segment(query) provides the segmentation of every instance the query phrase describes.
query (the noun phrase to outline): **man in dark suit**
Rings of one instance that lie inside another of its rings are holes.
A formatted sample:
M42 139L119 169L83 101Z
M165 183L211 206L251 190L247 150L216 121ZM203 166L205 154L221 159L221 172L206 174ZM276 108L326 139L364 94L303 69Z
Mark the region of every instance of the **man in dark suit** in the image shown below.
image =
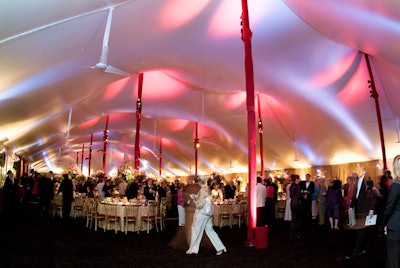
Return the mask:
M133 182L129 183L129 184L126 190L126 193L125 193L128 199L132 199L137 198L138 193L138 189L139 183L138 178L135 178Z
M235 197L236 190L236 186L234 184L233 180L230 180L226 186L225 187L225 199L234 199Z
M73 199L73 184L71 180L68 175L69 174L64 174L62 175L63 179L58 190L58 193L62 193L63 209L63 214L66 220L67 219L68 219L70 215L71 210L71 206Z
M18 203L18 197L17 199L19 185L17 180L14 176L13 172L10 169L7 173L7 176L3 187L4 201L4 206L5 212L9 215L15 215Z
M54 185L52 180L51 179L51 175L52 174L48 173L44 176L40 176L39 174L38 193L40 201L41 215L42 217L47 218L50 216L50 207L51 201L54 197Z
M366 174L364 170L359 178L356 172L352 174L353 179L356 183L355 189L354 191L349 210L349 212L354 211L356 221L356 225L352 229L356 229L355 240L349 242L349 246L354 245L351 254L347 255L345 259L350 259L367 253L368 241L367 227L365 225L366 217L374 215L374 204L373 200L368 193L367 185L364 179Z
M153 183L153 179L149 178L147 181L146 186L144 188L144 193L143 193L147 200L155 200L156 198L157 189L156 187Z
M303 202L302 200L303 208L302 213L303 223L305 227L309 227L311 225L312 221L312 213L311 209L312 205L312 197L311 197L315 190L315 185L313 181L311 181L311 176L310 174L306 174L305 181L301 181L300 184L300 189L303 196Z

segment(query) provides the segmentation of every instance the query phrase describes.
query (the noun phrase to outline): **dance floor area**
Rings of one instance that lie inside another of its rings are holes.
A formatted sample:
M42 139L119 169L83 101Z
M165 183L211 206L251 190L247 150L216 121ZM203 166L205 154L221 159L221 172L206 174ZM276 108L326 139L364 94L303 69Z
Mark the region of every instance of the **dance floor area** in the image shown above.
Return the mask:
M384 237L379 237L373 232L368 254L349 260L345 258L350 232L343 230L334 231L324 227L315 226L304 230L301 241L289 241L289 223L281 221L274 225L269 227L267 248L259 249L245 245L247 230L245 226L224 227L214 227L228 251L220 256L216 256L214 249L210 247L208 243L203 244L198 255L186 255L184 250L178 250L170 247L170 243L179 229L176 219L167 219L166 224L166 230L158 233L153 229L149 234L143 231L139 234L131 232L126 235L120 232L97 230L97 231L86 229L84 219L72 219L68 222L57 218L44 219L40 217L36 207L32 205L28 205L16 223L11 222L1 215L0 222L0 267L147 267L258 267L364 267L385 267L385 258L386 250Z

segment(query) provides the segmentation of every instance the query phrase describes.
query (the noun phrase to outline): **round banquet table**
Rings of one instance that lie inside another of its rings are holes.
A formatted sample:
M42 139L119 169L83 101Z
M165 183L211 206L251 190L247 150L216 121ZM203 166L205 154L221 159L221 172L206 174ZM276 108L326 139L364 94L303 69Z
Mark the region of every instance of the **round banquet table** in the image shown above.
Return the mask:
M148 206L142 205L140 205L139 208L138 217L136 221L136 224L134 226L133 224L128 226L128 231L132 232L136 232L138 228L140 230L138 231L143 231L147 230L147 229L146 225L142 223L141 217L147 215L148 211ZM130 205L132 204L127 204L119 202L120 203L114 203L114 205L117 205L117 215L118 217L119 215L120 219L119 231L124 231L124 219L125 215L126 205ZM97 209L98 213L103 214L105 214L105 208L106 204L102 203L99 203ZM113 226L105 226L105 221L103 221L99 223L99 227L108 230L114 230ZM152 229L154 226L149 227Z

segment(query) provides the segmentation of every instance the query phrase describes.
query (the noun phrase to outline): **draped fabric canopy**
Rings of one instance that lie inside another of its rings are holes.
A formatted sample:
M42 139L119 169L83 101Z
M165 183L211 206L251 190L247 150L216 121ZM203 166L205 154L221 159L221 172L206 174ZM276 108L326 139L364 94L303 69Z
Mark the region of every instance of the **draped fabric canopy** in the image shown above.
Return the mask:
M80 1L22 0L3 0L0 5L0 139L2 146L25 158L38 170L61 170L77 164L87 169L90 138L93 133L92 170L101 170L106 116L109 115L106 165L108 172L124 163L134 163L137 89L139 73L143 73L142 113L140 135L141 169L158 174L161 137L163 174L169 176L194 174L194 132L196 121L199 126L199 175L219 170L228 173L247 171L248 146L243 44L240 31L241 0L209 0L197 1L175 0L84 0ZM398 118L400 111L398 80L400 76L400 6L397 1L385 0L307 0L274 0L270 1L248 0L253 55L255 92L259 98L263 125L264 166L271 169L310 167L382 159L382 153L374 101L370 96L368 85L369 76L364 54L369 56L379 98L387 158L391 159L400 151ZM76 161L76 157L85 146L83 161Z

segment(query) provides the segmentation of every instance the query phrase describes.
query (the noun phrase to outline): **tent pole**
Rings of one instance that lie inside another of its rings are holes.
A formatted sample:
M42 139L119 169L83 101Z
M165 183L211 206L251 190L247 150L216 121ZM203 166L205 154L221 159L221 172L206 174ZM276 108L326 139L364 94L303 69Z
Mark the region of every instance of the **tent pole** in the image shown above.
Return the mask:
M83 172L83 168L84 156L84 151L85 147L83 143L82 145L82 149L81 162L81 174Z
M259 116L258 123L258 128L260 143L260 150L261 168L261 176L264 177L265 177L264 170L264 161L263 142L263 125L261 115L260 101L260 97L258 93L257 95L258 105L258 118Z
M161 177L162 173L162 137L159 137L159 174Z
M136 116L136 126L135 147L135 170L139 172L140 156L140 133L141 121L142 101L142 97L143 77L143 73L139 73L138 82L138 94Z
M375 105L378 123L380 137L382 154L384 170L387 170L387 165L386 154L384 138L383 130L382 121L379 102L378 98L379 98L378 92L377 92L371 67L369 59L369 55L364 53L368 69L370 80L368 80L369 86L370 89L371 87L370 95L374 100L375 101Z
M198 122L195 122L195 137L194 141L195 157L195 177L199 176L198 175L198 151L199 147L198 130Z
M89 155L88 172L88 176L92 175L91 174L91 168L92 152L93 137L93 133L92 132L90 142Z
M246 99L248 127L248 174L249 178L248 191L248 218L247 237L246 246L254 246L255 236L254 232L256 225L256 120L255 111L254 80L252 54L251 42L252 34L249 23L248 9L247 0L242 0L242 34L241 38L244 42L245 56Z
M107 115L106 118L106 123L103 138L104 143L103 152L103 157L102 168L103 172L106 172L106 155L107 151L108 135L108 129L109 115Z

